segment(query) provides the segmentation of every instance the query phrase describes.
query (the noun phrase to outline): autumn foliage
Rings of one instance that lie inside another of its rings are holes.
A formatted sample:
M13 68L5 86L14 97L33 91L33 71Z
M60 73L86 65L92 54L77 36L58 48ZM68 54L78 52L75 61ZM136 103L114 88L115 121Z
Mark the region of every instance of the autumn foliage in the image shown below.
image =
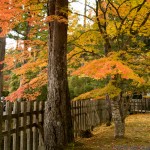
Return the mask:
M22 20L22 15L24 12L24 10L20 8L24 7L22 6L24 5L29 1L27 0L21 0L23 1L17 0L18 1L14 0L1 0L0 11L0 25L1 29L0 36L4 36L17 24Z
M83 16L88 20L86 26L82 25L78 20L79 12L73 13L70 7L69 14L69 24L63 17L57 16L47 16L47 10L46 1L26 0L21 1L19 0L1 0L0 11L0 25L1 29L0 36L7 36L15 39L17 43L15 49L7 50L5 61L4 75L5 81L5 90L9 90L10 94L6 99L13 101L17 99L35 100L41 93L42 86L46 86L47 82L47 62L48 64L47 44L48 28L47 23L56 20L63 23L68 23L69 26L68 31L68 74L71 76L77 75L81 77L88 77L99 80L103 80L108 79L113 80L116 75L119 75L123 80L127 80L136 82L138 86L144 85L149 86L149 60L149 55L146 41L150 34L150 22L149 18L150 14L149 11L150 5L149 1L144 0L136 1L125 1L121 0L116 2L110 0L102 1L93 5L89 2L87 6L88 8L87 16ZM13 79L12 74L15 74L18 82L19 82L19 86L17 85L13 91L10 83ZM94 93L100 93L99 88L92 92L87 95L94 95ZM14 31L16 35L11 35L9 31ZM63 13L67 13L64 8ZM113 85L108 85L113 89Z
M115 74L120 74L122 78L128 79L132 79L134 80L143 82L143 80L134 73L132 69L125 65L120 61L116 60L112 60L111 56L109 59L109 57L107 58L103 58L89 62L82 67L77 70L74 73L73 71L73 75L81 75L90 77L96 79L102 79L108 77L106 76L110 76L113 80L113 76L117 75Z

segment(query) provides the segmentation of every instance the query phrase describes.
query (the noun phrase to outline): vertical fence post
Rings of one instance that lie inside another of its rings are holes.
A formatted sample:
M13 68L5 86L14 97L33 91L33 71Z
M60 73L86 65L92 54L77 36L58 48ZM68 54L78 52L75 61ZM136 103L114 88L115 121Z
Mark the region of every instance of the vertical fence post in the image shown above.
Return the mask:
M91 102L92 101L88 100L86 102L86 108L87 106L86 113L86 130L89 129L89 125L92 124L92 115ZM90 118L90 119L89 120L89 118Z
M86 119L87 113L86 115L87 110L86 101L87 100L83 101L83 107L84 107L83 111L84 117L83 115L84 119L84 130L86 130Z
M89 111L88 113L89 108L89 104L87 100L85 102L86 109L85 107L85 113L86 115L85 120L86 118L85 125L85 130L89 129L88 128L88 121Z
M78 107L79 119L79 131L83 130L81 128L82 121L81 118L81 109L82 109L81 105L81 101L78 101Z
M73 134L74 132L75 133L75 123L74 118L75 117L74 114L74 103L75 102L71 101L71 114L73 127ZM75 138L75 136L76 135L74 133L74 136Z
M81 121L81 130L83 130L83 103L84 102L80 101L80 105L81 109L80 108Z
M31 100L30 107L30 149L33 150L33 133L32 129L33 121L33 109L34 105L33 107L34 102L32 101Z
M19 106L20 106L18 102L17 101L12 104L14 104L13 107L13 114L17 115L16 116L13 120L13 129L17 130L15 131L17 132L13 133L13 150L19 150L19 146L20 148L19 143L20 145L19 140Z
M82 109L81 111L82 115L82 130L84 130L84 101L81 101Z
M133 101L134 109L133 113L135 113L135 103L136 105L135 101L136 100Z
M43 142L44 138L44 134L43 125L42 115L43 105L43 101L40 101L39 104L39 111L40 111L38 116L39 126L40 126L39 131L39 146L43 146L44 144L44 140Z
M90 108L92 112L91 117L92 121L90 125L91 127L91 125L95 126L95 117L94 119L95 114L94 110L95 100L91 101L90 102L90 107L92 108Z
M78 136L81 130L81 104L79 100L78 103Z
M31 114L32 106L32 102L28 101L27 104L27 113L29 113L29 115L27 117L27 125L29 128L27 130L27 150L32 150L32 145L33 144L32 140L33 142L32 137L32 118L31 120L32 112Z
M97 121L97 125L100 125L100 121L99 112L99 99L97 102L96 109Z
M143 98L145 107L145 112L146 114L147 108L146 98Z
M33 127L33 150L37 150L38 146L38 134L37 127ZM37 119L38 113L38 105L37 101L34 101L34 110L33 108L34 112L33 119L33 123L35 124L39 121L37 120L38 118Z
M76 124L76 138L78 135L78 101L75 101L75 116L76 120L75 118Z
M78 112L77 107L77 101L73 102L75 103L75 137L79 136L78 135L78 121L77 110Z
M94 108L95 116L95 126L99 125L98 124L98 120L97 111L97 101L95 101L95 110Z
M143 111L143 99L141 99L141 114Z
M11 133L10 135L11 127L11 115L12 111L11 102L7 102L6 105L6 110L7 120L5 120L5 131L7 131L7 134L4 138L4 150L10 150L11 144Z
M3 110L3 106L1 101L0 103L0 150L2 150L2 139L3 141L2 132L2 127L3 121L2 120Z
M21 120L21 124L22 130L20 134L21 135L20 140L21 141L20 146L20 150L26 150L27 149L27 145L26 130L26 119L27 121L26 116L26 102L21 102L21 116L22 114Z

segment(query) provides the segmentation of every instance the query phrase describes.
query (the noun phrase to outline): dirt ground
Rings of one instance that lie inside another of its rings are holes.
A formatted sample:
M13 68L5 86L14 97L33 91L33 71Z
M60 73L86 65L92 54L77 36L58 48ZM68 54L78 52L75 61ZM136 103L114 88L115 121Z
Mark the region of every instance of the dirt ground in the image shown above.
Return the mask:
M114 139L113 132L114 134L114 127L113 123L110 127L106 127L106 125L102 125L98 127L96 127L92 133L93 133L93 136L90 138L78 138L75 143L75 144L69 147L68 150L150 150L150 114L138 114L134 115L131 115L126 118L126 129L125 138L123 139Z

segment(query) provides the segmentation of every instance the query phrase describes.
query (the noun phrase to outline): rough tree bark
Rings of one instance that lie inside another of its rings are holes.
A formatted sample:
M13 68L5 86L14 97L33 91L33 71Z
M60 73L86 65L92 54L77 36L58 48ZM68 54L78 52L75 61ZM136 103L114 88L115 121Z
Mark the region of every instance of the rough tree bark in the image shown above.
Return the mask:
M70 101L68 88L67 75L67 62L66 58L67 50L67 27L68 27L66 22L59 22L61 21L55 19L54 21L49 23L49 38L48 47L49 45L48 52L48 96L45 108L44 129L44 138L45 150L59 150L64 149L64 148L68 143L73 141L73 133L71 117L70 105ZM68 12L64 11L68 9L68 1L66 0L49 0L48 3L48 15L51 16L58 16L67 20L67 13Z
M5 56L5 49L6 41L6 37L0 37L0 62L2 62L4 60ZM3 63L0 63L0 99L2 97L3 85L3 74L2 70L4 66Z
M115 96L116 97L112 98L111 105L112 112L112 116L114 123L114 129L115 127L114 136L116 138L123 138L125 133L125 119L123 115L123 111L121 106L120 103L121 105L121 100L122 96L121 98L122 93L119 94L121 95ZM119 75L115 75L113 81L112 79L112 83L115 87L119 87L118 79L120 78Z
M112 107L112 115L114 123L115 127L114 125L115 129L114 136L116 138L123 138L125 133L125 121L122 117L119 106L119 99L120 98L117 97L113 98L113 99L111 103Z
M84 28L86 28L86 20L87 8L87 0L85 0L84 7Z

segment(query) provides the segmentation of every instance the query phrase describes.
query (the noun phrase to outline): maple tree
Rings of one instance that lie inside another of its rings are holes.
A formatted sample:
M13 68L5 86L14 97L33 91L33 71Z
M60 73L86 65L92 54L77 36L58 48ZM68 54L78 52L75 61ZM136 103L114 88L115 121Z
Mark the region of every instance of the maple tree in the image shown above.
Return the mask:
M20 18L13 17L18 21L14 22L14 26L12 28L13 31L15 31L15 35L10 33L9 32L8 37L13 38L17 40L17 46L15 50L11 50L7 53L5 61L6 66L4 70L11 70L12 74L15 74L18 79L20 83L20 85L15 87L15 91L13 90L9 91L12 93L5 99L12 101L16 100L16 99L20 98L28 100L35 100L40 94L39 90L40 91L43 85L47 84L47 68L46 70L47 62L47 48L46 41L45 41L47 37L47 30L46 21L43 25L43 20L46 13L46 9L44 5L47 3L43 1L40 4L36 1L26 1L23 8L21 7L22 14ZM9 79L11 80L11 76ZM11 86L10 87L12 90Z
M109 84L103 89L97 89L87 93L81 95L77 98L99 98L105 94L109 94L111 100L112 106L112 110L115 126L115 137L120 137L124 136L124 120L124 116L122 116L124 109L120 105L121 97L121 93L130 89L123 86L123 82L130 87L130 86L135 85L141 86L143 84L137 84L134 80L144 83L140 77L147 78L149 73L149 67L147 68L147 61L149 57L148 52L144 47L144 43L143 38L147 38L149 35L149 18L150 14L149 10L150 6L149 2L145 0L137 1L113 1L109 0L105 1L97 0L95 6L96 7L87 5L91 8L92 13L93 14L85 17L93 22L90 26L93 30L86 29L76 38L72 39L74 45L78 45L69 53L68 57L71 58L71 65L77 61L78 66L86 65L78 69L72 74L80 75L81 77L88 76L95 79L99 79L106 78ZM92 41L96 42L95 38L98 36L95 34L93 39L92 32L98 33L101 40L100 44L99 49L93 48L89 52L89 47L84 42L82 45L81 41L90 41L92 46L93 45ZM96 58L96 60L91 61L86 64L87 58L82 54L91 52L97 55L102 54L98 57L101 59ZM146 68L148 69L146 73L141 72L142 68ZM86 36L89 31L90 36ZM139 76L135 75L139 73Z
M17 23L18 25L18 21L20 21L22 19L21 14L23 13L23 9L19 9L23 7L23 5L27 3L28 1L29 0L18 1L20 0L14 1L16 0L1 0L0 12L1 20L0 18L0 23L1 31L0 36L5 36Z
M14 3L11 2L13 1L3 0L1 1L0 12L0 99L3 95L3 73L2 71L4 66L3 62L5 57L5 53L6 39L6 33L10 30L13 25L13 23L12 23L15 17L13 16L15 15L19 18L20 9L18 9L19 5L21 6L21 3L16 3L15 9L14 7ZM16 11L18 12L15 12Z

